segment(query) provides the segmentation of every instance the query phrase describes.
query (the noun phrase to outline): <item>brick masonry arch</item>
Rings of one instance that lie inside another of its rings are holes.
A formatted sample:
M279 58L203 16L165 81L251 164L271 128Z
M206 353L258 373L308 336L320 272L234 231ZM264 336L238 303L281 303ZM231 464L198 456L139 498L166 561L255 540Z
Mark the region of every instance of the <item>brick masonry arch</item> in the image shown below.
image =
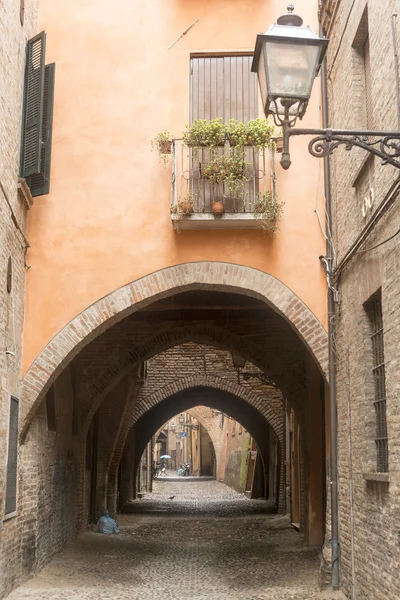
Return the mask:
M118 359L113 362L101 376L97 375L91 398L88 403L90 407L84 419L82 430L85 436L94 415L109 392L122 379L144 360L152 358L155 354L159 354L168 349L186 342L205 343L215 347L235 352L246 357L250 363L265 371L267 366L263 363L262 349L239 336L234 334L230 334L220 328L195 324L191 327L181 328L170 328L161 332L150 338L146 339L146 343L138 350L124 349ZM285 385L290 379L285 371L276 380L276 384L281 390L285 390L288 395L293 396L293 403L304 396L304 389L292 382L290 390L285 389ZM269 362L276 360L279 364L279 357L272 357ZM270 372L271 379L274 379Z
M50 341L33 362L23 378L21 399L22 441L26 434L32 415L49 387L59 374L80 351L87 344L110 327L132 313L158 300L189 290L210 290L237 293L262 300L287 321L297 333L311 353L326 379L328 363L328 341L327 334L321 323L297 295L278 279L269 274L253 268L229 263L200 261L191 263L184 263L155 272L117 289L88 307L73 319Z
M196 419L204 428L207 432L213 444L217 465L217 474L219 464L221 449L222 451L222 429L221 431L221 435L217 436L213 428L210 424L210 420L208 417L212 415L211 409L207 407L203 406L197 406L187 411L190 415Z
M268 423L282 444L283 438L283 425L282 420L268 404L265 399L251 390L245 388L226 379L210 375L198 375L179 379L172 384L162 387L149 396L145 397L137 403L132 414L130 429L134 426L148 411L175 394L199 387L206 388L228 392L252 406Z
M265 427L269 425L275 434L277 432L266 417L267 411L257 408L254 404L235 395L234 391L208 385L204 386L199 385L176 391L172 390L172 394L148 407L143 409L142 413L137 415L137 419L130 430L128 436L133 437L135 446L134 456L135 456L133 472L137 472L141 456L147 444L156 430L176 414L193 408L206 402L206 406L222 411L229 416L240 422L254 439L260 452L265 478L267 474L266 470L268 463L269 452L268 447L268 440L265 436ZM281 509L283 505L283 460L280 464L279 507ZM282 426L277 439L279 443L279 451L282 452Z

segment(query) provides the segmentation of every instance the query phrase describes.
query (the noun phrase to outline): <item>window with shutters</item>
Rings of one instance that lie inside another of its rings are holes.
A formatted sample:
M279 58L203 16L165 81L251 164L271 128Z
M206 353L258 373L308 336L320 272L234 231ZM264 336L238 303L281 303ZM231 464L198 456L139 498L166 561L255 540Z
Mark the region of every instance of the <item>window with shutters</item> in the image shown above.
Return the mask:
M250 144L237 147L227 135L222 143L211 148L201 143L194 150L186 148L181 140L175 140L173 149L171 199L171 216L175 229L238 228L259 228L261 222L258 216L260 193L269 195L276 201L276 179L274 165L273 148L260 149ZM257 119L259 101L257 75L251 71L252 57L251 53L232 53L212 55L203 53L192 55L190 59L190 125L198 120L212 121L219 118L226 126L232 120L244 123ZM189 218L179 212L182 208L180 203L189 197L192 209ZM215 211L215 204L223 206L222 214Z
M258 103L257 80L256 74L251 72L252 55L208 56L200 56L191 57L191 84L190 117L191 122L197 119L205 119L209 120L220 117L225 124L232 118L245 123L258 116Z
M376 432L375 439L377 458L377 472L388 473L388 440L386 410L386 390L385 369L384 346L384 337L381 290L378 290L367 302L364 306L367 314L370 328L370 345L372 360L373 390L373 401L375 412Z
M17 509L18 467L18 431L19 409L19 400L11 396L10 403L8 438L7 469L6 474L5 514L6 516L15 513Z
M46 37L44 32L42 32L27 42L22 129L21 152L21 164L20 171L21 177L25 178L30 188L32 196L37 196L49 193L50 187L50 169L53 113L55 64L45 65L45 45Z
M252 55L206 56L191 56L191 86L190 109L190 122L200 119L211 120L219 117L224 124L229 124L231 118L245 123L257 117L258 111L258 103L257 80L256 74L251 72ZM210 211L212 202L219 199L220 190L214 186L196 185L199 181L196 172L206 165L210 158L208 149L203 149L193 162L192 168L194 175L193 187L198 198L199 210ZM243 212L246 208L246 202L251 205L258 188L258 181L255 177L253 185L246 185L241 198L232 198L225 188L223 193L225 210L229 212ZM249 173L258 168L258 153L249 148L245 152L245 162L250 165ZM225 152L221 149L220 154Z

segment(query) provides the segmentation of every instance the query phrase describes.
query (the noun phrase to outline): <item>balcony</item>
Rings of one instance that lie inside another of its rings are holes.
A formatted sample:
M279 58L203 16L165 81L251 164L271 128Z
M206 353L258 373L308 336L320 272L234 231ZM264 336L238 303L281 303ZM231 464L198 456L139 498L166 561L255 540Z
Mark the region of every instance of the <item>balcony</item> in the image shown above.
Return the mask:
M181 140L174 140L172 151L171 218L175 230L211 229L248 229L265 228L265 213L262 208L262 197L269 197L275 202L277 198L275 166L275 148L260 149L248 146L242 149L231 148L227 140L224 146L212 149L202 147L196 151L185 146ZM214 202L223 202L224 214L217 215L212 211ZM235 169L227 176L223 170L227 163L231 166L233 160Z

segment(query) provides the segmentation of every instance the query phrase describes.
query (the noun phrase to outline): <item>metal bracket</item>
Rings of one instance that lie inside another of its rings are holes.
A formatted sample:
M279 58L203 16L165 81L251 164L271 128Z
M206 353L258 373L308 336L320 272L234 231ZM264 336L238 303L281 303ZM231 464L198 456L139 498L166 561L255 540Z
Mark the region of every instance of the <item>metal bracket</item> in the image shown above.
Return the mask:
M400 169L400 132L364 130L315 129L292 129L289 122L283 123L283 149L281 161L281 166L286 170L289 168L291 163L289 149L289 143L290 137L303 135L314 136L308 145L308 149L311 155L318 158L323 158L331 154L339 146L343 145L348 152L355 146L360 148L382 159L382 164L389 164Z
M248 380L256 378L260 380L261 382L271 386L277 389L279 388L277 386L266 373L262 372L256 372L242 371L241 372L239 368L237 368L238 376L238 382L240 385L240 375L241 375L244 381L249 381Z

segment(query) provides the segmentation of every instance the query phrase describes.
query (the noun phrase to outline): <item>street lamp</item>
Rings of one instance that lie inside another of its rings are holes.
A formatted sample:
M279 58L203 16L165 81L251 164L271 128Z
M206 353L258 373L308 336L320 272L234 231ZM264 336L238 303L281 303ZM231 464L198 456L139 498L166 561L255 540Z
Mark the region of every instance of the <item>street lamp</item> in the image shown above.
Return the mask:
M286 115L292 117L293 125L298 117L301 119L305 112L310 97L314 79L319 70L326 51L328 40L319 38L315 32L309 27L302 27L303 20L298 16L293 14L294 7L291 3L288 7L288 13L277 20L277 24L273 24L265 34L259 34L257 38L252 67L252 72L257 72L265 115L273 115L277 125L281 125Z
M237 371L238 377L238 384L241 385L240 375L242 375L244 381L247 381L253 378L256 378L265 383L274 387L277 387L275 383L271 380L267 374L263 372L241 371L239 370L244 368L246 364L247 360L239 355L232 352L231 353L233 364Z
M315 77L318 73L326 52L328 40L320 37L309 27L302 27L303 19L293 14L294 4L288 4L288 13L277 20L277 24L272 25L266 33L257 36L252 67L252 71L257 73L265 117L272 115L276 125L282 127L283 137L283 150L280 164L285 170L290 167L289 139L293 136L304 135L317 136L309 142L309 152L316 157L325 157L340 145L345 145L346 150L350 150L354 145L380 157L386 163L400 168L400 132L378 131L321 129L292 129L298 118L302 119L306 111Z

